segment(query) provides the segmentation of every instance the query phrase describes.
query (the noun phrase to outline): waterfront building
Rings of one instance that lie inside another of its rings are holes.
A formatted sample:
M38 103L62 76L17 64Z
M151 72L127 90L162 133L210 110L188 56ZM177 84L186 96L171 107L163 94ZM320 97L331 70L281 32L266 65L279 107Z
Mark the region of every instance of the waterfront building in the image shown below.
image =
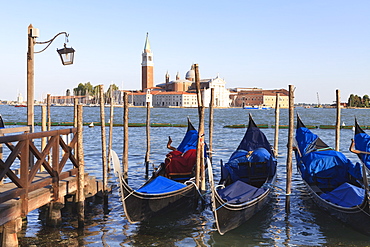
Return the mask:
M231 102L229 95L230 95L230 91L226 87L226 81L221 78L217 74L217 78L205 79L200 79L200 86L203 96L204 105L207 107L209 106L211 95L211 89L214 88L214 107L229 107ZM173 92L186 92L189 94L183 94L185 98L190 100L191 96L196 98L195 71L192 65L190 69L185 75L185 79L181 79L178 72L174 81L170 81L168 72L166 73L165 78L165 83L157 85L157 87L168 93ZM182 105L187 105L183 107L196 107L198 105L193 106L193 104L189 102L190 103L182 103ZM180 103L174 99L174 104L168 106L179 106ZM160 101L166 105L171 101ZM154 103L153 106L157 106ZM177 95L173 95L176 97Z
M286 89L282 89L264 90L260 88L235 88L231 90L230 98L231 100L231 106L236 107L264 107L275 108L276 104L276 93L279 93L279 108L289 108L289 93Z
M146 102L151 102L150 106L155 107L197 107L197 98L196 93L180 92L173 92L155 91L147 90L147 92L128 92L129 97L128 100L130 105L135 106L146 106Z
M20 104L24 103L24 99L21 93L19 93L17 97L17 103Z
M203 94L203 100L206 107L208 107L210 103L211 97L211 90L213 87L214 91L214 107L229 107L231 103L230 95L230 91L226 88L226 81L221 78L220 78L218 74L216 78L208 79L204 79L200 80L200 86L202 90ZM190 90L195 90L195 83L191 86Z

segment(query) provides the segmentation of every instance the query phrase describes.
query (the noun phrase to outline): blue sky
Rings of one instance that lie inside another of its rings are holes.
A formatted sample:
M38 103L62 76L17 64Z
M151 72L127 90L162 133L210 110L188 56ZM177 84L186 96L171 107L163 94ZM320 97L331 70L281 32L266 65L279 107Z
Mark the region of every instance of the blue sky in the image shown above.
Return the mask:
M163 82L166 71L173 80L178 71L182 79L193 63L198 63L202 79L219 76L227 81L227 88L238 87L257 87L267 89L286 88L290 85L295 85L295 102L316 103L318 91L321 103L332 103L335 99L335 90L340 89L342 101L346 101L351 93L359 95L370 94L370 1L364 0L343 1L339 0L302 0L294 1L290 0L200 1L158 1L154 0L128 1L109 0L105 1L35 1L6 1L0 9L0 17L2 34L0 55L1 81L0 100L15 100L18 93L26 96L26 72L27 28L30 23L41 32L38 41L50 40L58 32L65 31L70 34L68 46L72 46L76 50L74 66L62 66L55 49L63 47L64 37L59 36L45 52L35 55L35 98L40 99L48 93L64 96L66 89L72 89L80 83L90 82L94 85L103 84L106 90L111 82L124 89L141 89L141 55L144 45L146 33L148 32L154 59L155 85ZM43 45L35 45L35 51L43 49Z

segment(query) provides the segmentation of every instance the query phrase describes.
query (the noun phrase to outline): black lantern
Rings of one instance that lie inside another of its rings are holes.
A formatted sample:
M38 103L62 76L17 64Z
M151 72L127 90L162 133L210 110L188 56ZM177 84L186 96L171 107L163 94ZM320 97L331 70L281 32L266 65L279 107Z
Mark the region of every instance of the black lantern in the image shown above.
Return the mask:
M63 65L69 65L73 64L74 56L74 52L76 51L72 48L68 48L67 49L66 44L64 44L64 48L60 49L57 49L58 54L59 54Z

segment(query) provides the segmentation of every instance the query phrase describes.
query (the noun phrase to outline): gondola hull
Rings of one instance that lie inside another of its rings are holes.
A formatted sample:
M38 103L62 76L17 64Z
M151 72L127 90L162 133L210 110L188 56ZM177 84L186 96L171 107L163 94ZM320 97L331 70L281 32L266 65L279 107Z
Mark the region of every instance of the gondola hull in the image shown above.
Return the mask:
M331 203L326 200L321 198L309 184L303 180L304 183L309 195L314 202L321 210L325 211L331 215L344 223L350 227L366 235L370 235L370 216L369 203L366 197L362 204L355 207L342 207L338 205Z
M177 213L188 211L197 207L200 196L197 187L193 181L194 177L193 171L196 159L196 151L198 139L198 134L188 118L188 129L182 141L177 148L170 146L172 141L170 137L167 146L172 151L166 155L165 162L158 167L151 178L146 181L139 189L135 190L130 187L125 179L121 169L119 159L116 153L112 151L112 159L114 164L115 174L117 174L121 191L120 196L121 196L126 218L132 223L148 220L155 217L160 217L165 218L174 216L173 212Z
M155 194L141 193L134 190L130 187L124 179L121 179L122 183L121 182L123 193L123 202L125 214L130 223L136 223L134 222L144 221L154 217L164 217L168 214L172 212L184 212L189 211L196 208L197 202L199 198L198 193L194 184L192 183L181 189L167 193Z
M222 235L229 231L238 227L248 220L259 211L268 203L272 190L272 186L276 181L277 162L270 144L264 134L255 123L250 114L248 127L245 134L236 150L232 153L228 162L224 164L221 161L221 178L217 187L213 187L213 175L211 174L209 179L211 184L212 198L212 208L218 232Z
M238 227L247 221L264 207L266 206L270 199L271 195L271 190L269 187L263 194L256 198L250 201L243 203L239 204L235 204L225 203L223 199L219 195L216 190L213 194L213 200L215 203L214 215L218 232L222 235L229 231L234 229ZM274 183L276 175L273 179L270 183Z
M342 153L334 150L322 141L318 136L307 129L298 116L297 120L296 141L295 152L298 170L307 189L310 196L316 205L322 210L337 218L345 224L358 231L370 236L370 221L369 192L365 166L358 163L354 164Z

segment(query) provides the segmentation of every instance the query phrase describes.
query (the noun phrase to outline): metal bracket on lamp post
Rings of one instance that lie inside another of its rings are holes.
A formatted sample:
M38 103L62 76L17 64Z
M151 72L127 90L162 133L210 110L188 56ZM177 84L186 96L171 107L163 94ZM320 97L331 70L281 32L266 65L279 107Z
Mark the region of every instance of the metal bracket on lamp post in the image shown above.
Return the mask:
M61 32L56 35L51 39L47 41L43 42L36 42L35 40L39 34L38 29L34 28L31 23L28 27L28 41L27 64L27 125L30 126L30 131L34 132L34 53L40 53L46 50L55 39L60 35L64 34L66 38L66 42L68 42L68 37L69 35L65 32ZM57 50L58 54L59 54L62 61L63 65L73 64L74 52L74 48L67 48L64 42L64 48ZM34 52L34 48L35 44L48 44L45 48L37 52ZM69 60L65 62L63 58L68 58Z

